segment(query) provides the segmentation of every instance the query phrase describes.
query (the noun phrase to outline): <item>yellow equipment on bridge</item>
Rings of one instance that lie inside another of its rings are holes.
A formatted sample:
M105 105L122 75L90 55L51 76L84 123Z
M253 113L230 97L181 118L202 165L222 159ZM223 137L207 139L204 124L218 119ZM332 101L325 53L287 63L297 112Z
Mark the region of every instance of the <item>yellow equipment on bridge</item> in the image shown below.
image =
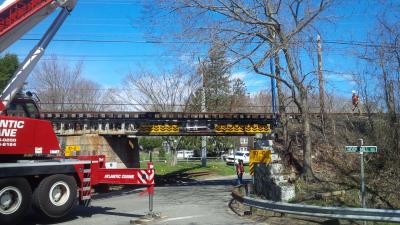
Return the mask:
M179 133L179 126L175 124L161 124L163 125L158 124L156 125L144 126L140 127L140 131L143 132L151 134L168 133Z
M216 126L215 124L215 132L218 133L270 133L271 131L270 124L237 124L233 125L231 124L221 125L217 124Z

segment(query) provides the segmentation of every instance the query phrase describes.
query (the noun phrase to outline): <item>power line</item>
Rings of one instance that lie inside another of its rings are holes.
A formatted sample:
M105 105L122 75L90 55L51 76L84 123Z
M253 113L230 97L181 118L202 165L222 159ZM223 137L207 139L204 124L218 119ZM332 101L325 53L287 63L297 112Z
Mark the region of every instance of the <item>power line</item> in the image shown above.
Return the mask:
M173 41L151 40L139 40L117 39L101 39L103 40L97 39L54 39L53 42L75 42L98 43L122 43L145 44L210 44L206 41ZM326 44L349 45L353 46L372 47L396 48L400 48L397 46L389 43L377 44L373 42L359 41L332 40L326 40L321 43ZM39 38L23 38L19 40L26 41L39 41ZM311 40L307 40L302 42L315 43L315 41ZM249 42L249 44L255 44L260 42ZM245 43L247 42L242 42Z
M136 62L155 62L166 62L183 61L183 62L188 61L185 59L162 59L152 60L148 60L134 59L136 60L130 59L70 59L67 61L76 62ZM54 61L57 59L47 58L43 58L40 60L47 61Z
M139 5L143 6L142 1L132 1L134 0L128 1L123 1L119 0L115 1L101 1L95 0L97 1L80 1L79 4L92 5L106 5L104 6L113 5L133 5L131 4Z
M199 104L166 104L146 103L105 103L85 102L39 102L40 105L81 105L102 106L159 106L180 107L201 107L201 105ZM249 104L251 105L237 105L233 106L239 108L241 107L266 108L271 106L261 105L253 105ZM311 106L308 108L318 108L320 107L315 107ZM288 106L291 107L296 107L294 106Z
M69 88L65 90L63 91L140 91L140 89L138 88ZM267 89L270 87L267 85L246 85L246 88L251 87L264 87ZM36 91L40 90L41 91L46 90L48 91L53 89L51 88L39 88L41 89L35 88L30 88L28 89Z
M112 39L105 40L107 39L102 40L90 39L54 39L53 42L79 42L100 43L127 43L148 44L208 44L208 42L190 41L169 41L149 40L136 40L119 39L110 40ZM41 39L37 38L22 38L19 40L26 41L38 41Z
M134 55L128 54L124 55L120 54L112 55L114 54L101 54L97 55L91 54L63 54L49 53L45 53L48 55L53 55L57 56L57 59L60 59L64 57L77 58L124 58L149 57L193 57L193 55L189 55L167 54L132 54ZM21 56L25 54L17 53L18 56ZM198 56L198 54L195 55Z

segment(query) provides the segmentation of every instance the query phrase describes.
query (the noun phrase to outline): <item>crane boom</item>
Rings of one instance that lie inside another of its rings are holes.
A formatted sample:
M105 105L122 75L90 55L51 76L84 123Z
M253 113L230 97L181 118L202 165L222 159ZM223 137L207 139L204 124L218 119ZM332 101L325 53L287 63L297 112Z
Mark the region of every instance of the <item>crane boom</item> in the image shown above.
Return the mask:
M0 9L0 50L4 49L17 40L26 32L43 19L58 6L62 8L60 12L47 31L36 46L32 49L11 79L8 83L0 96L0 114L4 111L15 96L22 88L28 76L40 59L48 45L69 14L76 4L76 0L18 0L10 4L6 2L8 5Z
M54 12L57 7L65 7L71 10L75 7L76 1L60 0L6 0L0 7L0 52L4 51L8 47L15 42L24 34L30 30L38 23L48 16L50 14Z

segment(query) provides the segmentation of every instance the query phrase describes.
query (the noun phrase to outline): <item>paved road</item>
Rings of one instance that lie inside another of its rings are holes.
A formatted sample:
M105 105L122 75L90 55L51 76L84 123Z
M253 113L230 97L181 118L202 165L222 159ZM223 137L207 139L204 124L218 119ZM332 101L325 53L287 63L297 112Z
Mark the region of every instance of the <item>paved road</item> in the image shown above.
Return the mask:
M162 224L180 225L221 224L231 224L235 225L246 224L254 224L252 221L238 216L231 211L228 205L231 199L230 192L234 181L231 177L226 179L210 180L193 183L183 183L179 185L157 187L155 191L154 204L154 211L163 213L161 214L166 218L150 223L155 225ZM124 225L129 224L131 219L139 218L148 212L148 196L140 196L139 190L129 192L118 192L118 194L106 195L102 195L93 201L91 208L76 207L68 218L60 220L50 221L39 218L31 213L22 224L32 225L41 224L84 225Z

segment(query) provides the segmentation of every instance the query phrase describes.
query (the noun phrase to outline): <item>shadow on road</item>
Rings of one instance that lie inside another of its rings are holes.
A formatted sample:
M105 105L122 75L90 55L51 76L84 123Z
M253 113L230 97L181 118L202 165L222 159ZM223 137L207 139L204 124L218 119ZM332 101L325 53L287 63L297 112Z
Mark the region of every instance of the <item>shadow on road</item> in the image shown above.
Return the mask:
M97 206L87 207L76 206L69 215L63 218L57 219L46 219L37 215L33 211L29 213L25 219L19 224L27 225L31 225L44 224L42 225L62 223L79 219L80 218L91 217L98 214L107 215L118 216L130 218L138 218L144 216L144 215L129 213L115 212L111 211L116 209L115 208L109 207L101 207Z
M214 179L216 180L211 180L197 181L195 180L187 182L179 181L178 181L175 183L166 184L157 186L227 186L231 185L233 186L237 184L237 183L236 179ZM248 183L252 181L249 179L244 179L243 181L244 183Z
M170 173L164 174L166 175L157 175L155 176L155 180L156 186L162 186L166 184L174 184L180 182L190 182L195 181L194 177L208 175L208 173L202 172L192 173L194 172L189 173L188 171L202 167L199 165L188 168L183 169Z
M46 225L63 223L76 220L80 218L84 218L99 214L125 217L130 218L138 218L145 215L134 214L130 213L114 212L115 208L109 207L102 207L96 206L86 207L76 206L69 215L64 218L58 219L47 219L43 218L31 211L27 216L20 224L29 225L36 225L41 224ZM211 175L205 172L187 172L195 168L184 169L170 174L156 176L156 187L169 186L225 186L236 185L236 179L220 179L199 181L194 178L209 175ZM133 185L131 186L128 185L124 186L121 185L119 190L111 191L107 193L95 194L92 199L103 199L143 192L146 188L142 186ZM243 180L246 182L250 182L250 180Z
M190 168L187 168L163 175L156 175L155 179L156 187L165 186L188 186L211 185L236 185L236 178L230 179L226 179L228 178L222 179L208 180L200 181L195 178L213 175L207 172L188 172L194 169L200 168L202 166L198 165ZM245 182L249 182L249 180L244 180Z

